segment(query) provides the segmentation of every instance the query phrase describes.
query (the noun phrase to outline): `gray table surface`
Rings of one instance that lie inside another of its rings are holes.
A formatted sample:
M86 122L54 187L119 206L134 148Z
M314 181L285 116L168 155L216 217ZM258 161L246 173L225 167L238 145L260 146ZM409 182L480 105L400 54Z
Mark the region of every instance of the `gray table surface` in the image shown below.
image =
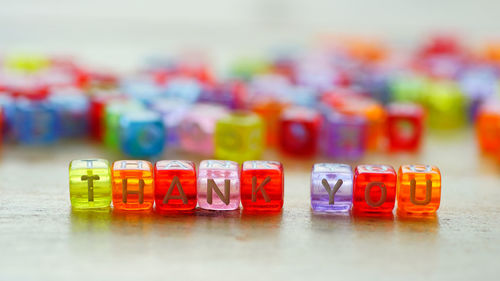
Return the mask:
M315 215L310 211L309 194L310 168L313 163L326 159L297 160L271 152L267 153L266 159L282 160L285 170L285 204L282 214L257 216L239 212L197 212L193 215L119 214L111 212L82 211L76 212L71 210L68 191L68 164L70 160L95 156L115 160L123 157L104 151L99 145L83 142L67 142L48 148L31 148L4 145L0 165L0 280L117 280L198 280L205 278L212 280L302 280L306 278L337 280L462 280L476 278L483 280L498 280L500 249L500 176L495 161L478 155L472 131L465 131L446 136L429 135L420 154L408 155L369 154L358 163L386 163L397 167L404 163L425 163L437 165L441 168L443 179L442 204L437 216L425 219L392 217L387 218ZM161 158L168 159L189 159L200 161L200 157L169 151Z

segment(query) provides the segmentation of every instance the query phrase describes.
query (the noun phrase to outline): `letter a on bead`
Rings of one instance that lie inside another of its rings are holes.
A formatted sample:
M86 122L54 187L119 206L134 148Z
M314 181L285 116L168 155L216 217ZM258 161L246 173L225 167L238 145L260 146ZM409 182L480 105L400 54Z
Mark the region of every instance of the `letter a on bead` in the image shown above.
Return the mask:
M183 190L182 186L178 177L179 176L174 176L167 192L163 200L163 204L167 204L170 199L181 199L183 203L184 204L188 204L188 201L186 195ZM175 186L177 186L180 196L173 196L171 195Z
M224 194L222 193L213 179L207 179L207 200L208 204L212 204L213 200L213 191L216 191L215 192L221 200L223 202L227 205L229 205L230 201L230 180L225 178L224 183Z
M257 187L257 180L256 176L253 176L252 179L252 202L256 202L257 198L257 192L260 190L264 198L265 202L270 202L270 198L263 187L272 180L270 176L267 176Z
M430 203L432 195L432 181L429 179L426 180L426 192L425 199L422 201L417 200L416 197L416 181L417 180L413 179L410 182L410 201L415 205L426 205Z
M329 205L334 205L334 196L339 189L343 183L343 182L340 178L336 183L332 190L327 180L326 179L322 179L322 184L325 189L328 193L329 197Z
M371 182L366 186L365 191L365 199L367 204L372 207L378 207L382 205L386 200L387 196L387 189L384 183L380 182ZM381 195L380 199L376 202L372 201L370 196L371 188L375 186L379 186L381 190Z

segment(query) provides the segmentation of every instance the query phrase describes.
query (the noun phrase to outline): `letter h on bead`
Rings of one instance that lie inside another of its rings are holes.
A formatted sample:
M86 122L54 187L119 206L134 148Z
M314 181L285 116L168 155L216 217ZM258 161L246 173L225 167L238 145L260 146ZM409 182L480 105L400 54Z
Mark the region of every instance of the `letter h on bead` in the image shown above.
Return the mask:
M128 194L138 194L138 200L140 204L144 203L144 186L145 184L143 179L139 179L138 181L139 185L139 190L137 191L128 191L128 180L129 179L126 178L122 179L122 201L123 203L127 203ZM130 162L126 161L121 163L121 167L122 169L129 168L133 168L142 169L142 162L138 161Z

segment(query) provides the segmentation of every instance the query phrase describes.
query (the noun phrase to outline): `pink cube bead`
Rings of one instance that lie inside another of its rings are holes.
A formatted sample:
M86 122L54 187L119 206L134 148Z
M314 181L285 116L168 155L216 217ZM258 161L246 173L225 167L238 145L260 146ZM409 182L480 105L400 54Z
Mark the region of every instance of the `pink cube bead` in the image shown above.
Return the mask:
M203 160L199 166L199 171L197 181L197 195L199 207L203 209L212 210L234 210L239 208L240 202L240 171L238 162L219 160Z
M215 125L218 120L228 114L228 110L221 106L209 104L199 104L192 107L181 122L178 129L178 132L181 148L188 152L195 153L206 156L212 156L214 153L214 135Z

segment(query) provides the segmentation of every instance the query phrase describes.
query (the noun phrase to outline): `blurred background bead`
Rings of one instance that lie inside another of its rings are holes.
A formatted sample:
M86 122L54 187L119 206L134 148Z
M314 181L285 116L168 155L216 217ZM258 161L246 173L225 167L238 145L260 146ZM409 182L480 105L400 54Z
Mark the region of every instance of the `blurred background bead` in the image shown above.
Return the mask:
M197 81L191 78L174 78L167 81L164 91L164 96L168 98L175 98L182 99L190 103L197 102L202 94L203 88L201 84Z
M264 126L261 117L254 113L241 111L237 111L221 118L217 121L215 129L215 157L219 159L231 160L237 162L242 163L243 161L260 159L265 147L264 130Z
M228 110L220 105L210 104L197 104L192 107L182 120L178 128L180 143L182 149L188 152L195 153L205 156L210 156L214 155L214 134L217 121L228 114Z
M51 144L59 139L58 133L60 125L56 108L49 102L41 100L37 100L19 99L16 104L16 112L13 126L16 133L16 138L19 143L32 145L39 144Z
M163 98L157 100L152 104L151 109L161 115L165 129L168 133L166 135L166 142L168 147L179 147L180 143L178 130L180 124L188 112L192 105L184 100L175 98Z
M336 112L330 112L325 117L324 136L323 134L325 152L327 156L339 159L359 159L364 155L365 151L366 123L365 117L357 116L347 115Z
M321 124L321 115L316 110L302 107L291 107L284 109L280 117L279 132L279 147L281 151L289 155L302 156L314 156L318 150Z
M388 105L387 110L387 121L386 125L387 129L388 146L390 151L416 151L420 148L422 140L424 127L424 110L420 105L408 103L393 103Z
M120 141L122 152L127 155L134 157L152 157L160 155L164 149L166 132L161 116L158 113L143 111L137 112L125 112L120 119Z
M48 101L53 104L58 114L58 118L60 119L59 134L61 138L75 138L79 137L83 138L88 136L89 120L88 112L89 106L88 98L79 90L72 88L67 89L62 89L54 90L52 94L49 96Z
M137 112L145 110L143 105L140 102L128 100L114 100L106 105L105 114L105 128L104 143L108 148L118 150L120 146L120 120L123 114Z
M451 81L433 80L435 81L428 81L425 88L424 103L428 113L429 124L432 128L441 129L455 129L463 127L466 123L467 118L466 111L466 100L460 89L456 83Z

